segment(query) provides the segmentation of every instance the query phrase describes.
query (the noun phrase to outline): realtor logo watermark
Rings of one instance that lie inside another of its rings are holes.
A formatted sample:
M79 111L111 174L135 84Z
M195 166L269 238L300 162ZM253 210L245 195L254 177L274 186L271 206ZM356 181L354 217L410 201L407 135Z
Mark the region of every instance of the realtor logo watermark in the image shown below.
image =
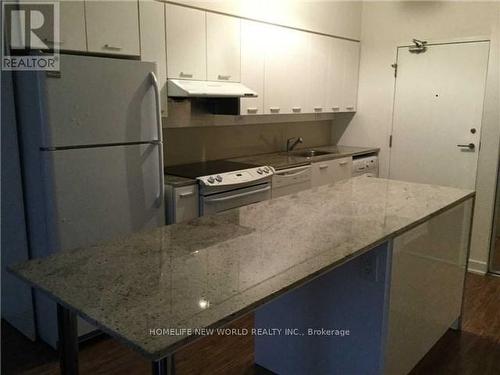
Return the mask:
M55 71L59 70L59 49L60 45L59 24L59 3L47 1L17 1L8 0L2 2L2 21L4 38L2 38L2 70L34 70Z

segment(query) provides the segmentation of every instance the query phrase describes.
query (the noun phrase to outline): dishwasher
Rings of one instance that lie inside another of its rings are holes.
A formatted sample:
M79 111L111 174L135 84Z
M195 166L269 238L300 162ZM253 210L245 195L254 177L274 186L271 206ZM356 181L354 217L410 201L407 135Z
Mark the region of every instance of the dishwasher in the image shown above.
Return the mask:
M272 197L274 198L290 194L296 193L303 190L311 188L311 182L312 174L310 164L305 166L296 167L275 171L272 178Z
M353 158L352 173L352 177L364 175L368 177L379 177L379 170L378 155L369 155L367 156L358 156Z

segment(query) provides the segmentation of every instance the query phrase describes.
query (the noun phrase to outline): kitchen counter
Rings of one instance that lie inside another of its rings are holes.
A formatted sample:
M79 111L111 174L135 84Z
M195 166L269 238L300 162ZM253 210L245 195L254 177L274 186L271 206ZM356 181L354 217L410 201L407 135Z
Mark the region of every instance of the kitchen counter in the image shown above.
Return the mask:
M325 146L311 147L306 149L311 149L331 152L331 154L323 155L312 157L304 157L293 154L301 150L300 149L292 151L291 153L282 152L276 153L261 154L252 156L241 157L230 159L231 161L244 162L257 165L264 165L271 166L277 170L298 166L307 165L313 162L336 159L344 157L354 156L378 152L379 148L340 146L332 145L334 146Z
M164 226L110 242L106 245L64 252L44 259L34 260L12 267L13 272L36 288L42 290L64 307L76 313L153 361L163 358L195 338L182 332L172 335L155 335L150 332L154 329L217 327L235 319L282 294L408 230L436 215L474 196L474 191L373 178L357 177L334 184L320 187L179 224Z
M165 179L164 181L165 185L170 185L174 187L178 187L192 185L197 183L198 182L194 179L177 176L176 176L165 174Z

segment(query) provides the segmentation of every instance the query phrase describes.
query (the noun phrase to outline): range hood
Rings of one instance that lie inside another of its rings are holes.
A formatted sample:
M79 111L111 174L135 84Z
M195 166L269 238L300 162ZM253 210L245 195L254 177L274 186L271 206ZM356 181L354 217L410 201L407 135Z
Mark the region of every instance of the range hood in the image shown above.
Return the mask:
M205 81L187 80L169 79L167 82L168 97L186 98L190 97L197 98L229 98L252 97L257 97L257 93L240 83L234 82L223 82Z

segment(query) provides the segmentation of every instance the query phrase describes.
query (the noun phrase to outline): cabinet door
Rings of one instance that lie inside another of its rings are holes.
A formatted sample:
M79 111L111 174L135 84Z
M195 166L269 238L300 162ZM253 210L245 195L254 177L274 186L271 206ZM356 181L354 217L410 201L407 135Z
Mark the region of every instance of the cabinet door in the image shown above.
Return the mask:
M207 80L216 81L225 81L240 82L240 49L241 27L241 22L239 18L212 13L206 13L207 52Z
M40 30L40 41L32 41L33 47L44 48L58 48L63 51L87 51L87 46L85 26L85 6L83 1L67 0L59 0L60 21L59 28L60 35L59 37L59 41L55 41L52 35L46 33L54 28L52 24ZM41 40L43 44L39 44Z
M165 16L164 3L158 1L148 0L141 0L139 3L140 25L141 59L143 61L155 62L157 65L157 77L160 88L161 97L162 115L166 117L167 111L167 104L166 81L167 77L166 70L166 53L165 30Z
M321 162L313 163L312 166L312 186L314 187L326 184L337 182L351 177L352 173L352 157L347 157L338 159Z
M310 41L308 74L307 75L307 106L304 112L313 112L318 113L331 111L330 106L327 106L327 77L329 61L331 38L323 35L309 34Z
M358 83L360 48L359 42L356 42L343 40L344 67L343 84L342 86L343 100L342 110L346 112L352 112L356 111L357 101Z
M335 182L350 178L352 175L352 157L347 157L345 158L344 158L333 160L333 178L334 182Z
M139 38L139 26L138 1L85 1L88 47L89 52L125 55L140 55Z
M326 95L327 107L329 112L339 112L342 110L343 102L343 90L344 68L344 54L343 41L336 38L330 38L329 43L329 57L327 71L327 84Z
M242 20L241 29L241 82L259 94L257 98L241 98L240 101L241 108L240 112L242 115L249 114L262 114L264 107L264 67L265 59L266 25L258 22Z
M168 78L206 80L206 15L204 11L174 5L166 3L166 31L167 53L167 70Z
M271 114L288 113L303 113L306 106L306 101L308 62L307 58L309 50L309 38L307 33L291 29L275 26L269 26L268 44L266 46L265 75L264 85L265 95L264 99L265 113Z
M198 191L197 185L192 185L188 186L180 187L174 189L174 198L175 204L174 213L175 223L181 222L195 218L199 216Z

